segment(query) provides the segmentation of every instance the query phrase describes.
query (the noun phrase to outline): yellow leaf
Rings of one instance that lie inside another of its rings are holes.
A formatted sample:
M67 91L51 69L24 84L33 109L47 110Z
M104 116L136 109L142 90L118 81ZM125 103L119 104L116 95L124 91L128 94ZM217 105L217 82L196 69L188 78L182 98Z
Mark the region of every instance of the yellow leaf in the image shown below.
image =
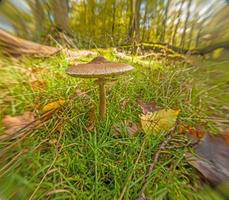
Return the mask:
M42 110L44 111L42 112L45 112L56 109L63 105L65 102L65 100L59 100L54 102L48 103L48 104L44 106Z
M180 111L181 110L175 110L169 109L167 110L165 109L145 114L143 114L140 116L142 128L146 134L155 133L162 133L168 131L172 128L173 128L176 122L177 117Z

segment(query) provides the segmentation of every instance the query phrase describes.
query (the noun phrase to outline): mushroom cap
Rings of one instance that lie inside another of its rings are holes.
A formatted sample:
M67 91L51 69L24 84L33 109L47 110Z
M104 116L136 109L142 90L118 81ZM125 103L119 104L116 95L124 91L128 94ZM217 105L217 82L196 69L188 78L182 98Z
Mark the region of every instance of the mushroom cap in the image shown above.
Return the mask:
M91 61L89 63L83 64L74 65L67 69L66 72L67 74L75 77L94 78L100 78L118 75L125 73L134 69L133 67L127 64L126 64L111 62L105 59L104 57L100 56L95 58Z

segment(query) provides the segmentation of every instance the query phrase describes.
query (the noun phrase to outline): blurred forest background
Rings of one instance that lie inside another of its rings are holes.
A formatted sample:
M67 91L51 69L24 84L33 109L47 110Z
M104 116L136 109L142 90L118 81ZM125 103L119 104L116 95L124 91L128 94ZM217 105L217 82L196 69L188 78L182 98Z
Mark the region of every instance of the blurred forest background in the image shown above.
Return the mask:
M20 37L42 43L55 44L55 41L69 47L87 48L98 47L113 47L122 45L144 43L144 42L157 44L168 45L180 51L192 49L199 49L208 47L221 48L228 48L229 36L229 1L225 0L125 0L19 0L1 0L0 7L0 28L13 33Z

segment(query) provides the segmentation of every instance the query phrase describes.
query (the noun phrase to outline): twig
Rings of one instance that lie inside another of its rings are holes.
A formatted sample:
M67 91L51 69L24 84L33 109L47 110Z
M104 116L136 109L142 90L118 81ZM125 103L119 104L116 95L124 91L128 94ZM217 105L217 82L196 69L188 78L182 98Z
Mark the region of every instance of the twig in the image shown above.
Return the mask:
M172 139L173 134L176 130L177 125L168 133L168 137L160 144L159 148L155 154L153 158L153 162L151 163L147 173L144 178L143 185L143 186L140 193L139 197L136 199L141 199L144 195L144 194L149 182L149 178L151 175L159 159L160 154L162 150L164 150L169 141Z
M144 148L146 142L145 138L143 142L144 143L142 143L140 151L134 165L133 170L132 168L131 173L127 179L125 186L124 186L119 198L118 199L118 200L122 200L124 195L127 189L128 185L128 184L132 178L133 174L133 172L134 172L137 165L137 163L138 163Z

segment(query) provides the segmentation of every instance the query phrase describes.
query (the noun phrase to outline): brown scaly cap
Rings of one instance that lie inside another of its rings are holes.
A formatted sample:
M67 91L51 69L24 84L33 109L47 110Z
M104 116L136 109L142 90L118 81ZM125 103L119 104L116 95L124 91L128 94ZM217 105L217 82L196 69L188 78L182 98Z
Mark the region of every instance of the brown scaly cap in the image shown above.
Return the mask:
M95 58L91 61L89 63L83 64L74 65L66 70L66 73L69 75L77 77L94 78L100 78L118 75L125 73L134 69L133 67L127 64L123 64L119 63L111 62L105 59L104 57L100 56L96 58Z

